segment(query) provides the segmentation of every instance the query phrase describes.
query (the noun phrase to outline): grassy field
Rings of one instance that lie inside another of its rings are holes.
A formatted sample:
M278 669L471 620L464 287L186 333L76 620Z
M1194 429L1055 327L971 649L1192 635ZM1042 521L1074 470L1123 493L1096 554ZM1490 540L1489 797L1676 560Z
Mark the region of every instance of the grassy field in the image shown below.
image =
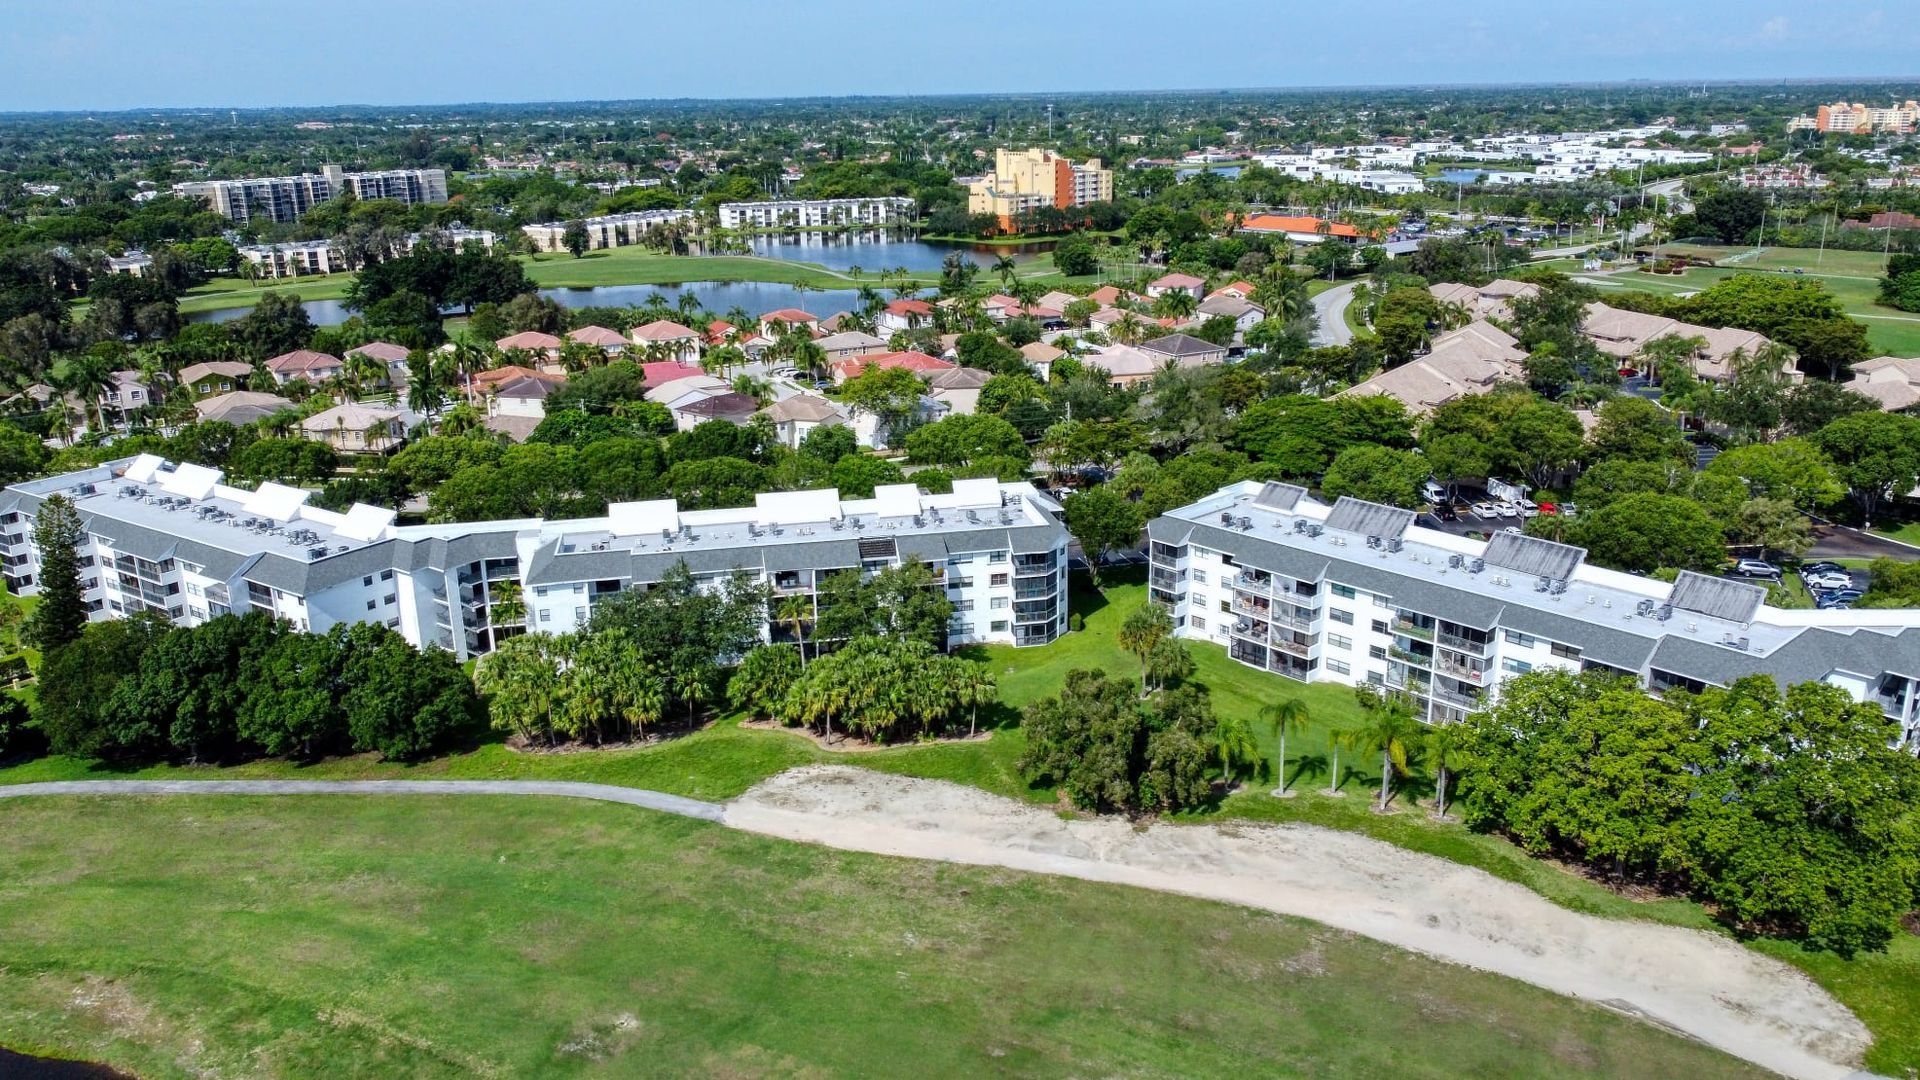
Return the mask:
M1848 312L1866 324L1870 342L1885 355L1920 356L1920 316L1875 304L1883 258L1877 253L1847 251L1770 248L1759 251L1699 245L1665 245L1661 250L1715 259L1719 266L1692 268L1679 275L1624 273L1597 278L1606 287L1668 294L1698 291L1736 273L1757 271L1791 273L1797 269L1825 285Z
M11 808L1 841L0 1044L106 1062L148 1076L1066 1075L1571 1076L1755 1076L1740 1062L1626 1017L1296 920L1152 892L1009 872L897 860L774 841L624 807L554 800L287 799L51 800Z
M1041 649L975 649L969 655L994 670L1004 708L982 719L1001 725L990 739L851 754L833 754L794 734L738 727L731 719L649 749L546 755L520 754L495 743L418 766L387 765L362 756L305 766L270 760L227 769L158 767L129 772L108 771L92 763L54 757L0 770L0 783L104 777L533 778L580 780L649 788L711 800L731 798L768 776L802 763L830 760L907 775L950 780L1026 801L1050 804L1054 793L1027 785L1016 768L1025 740L1014 721L1017 708L1056 691L1068 670L1091 669L1137 678L1139 664L1114 641L1119 622L1145 598L1140 576L1109 573L1104 595L1077 578L1074 608L1086 618L1086 629ZM1568 908L1608 917L1639 919L1712 930L1711 917L1698 905L1680 899L1632 900L1531 856L1506 841L1431 818L1429 783L1418 776L1401 781L1397 813L1378 815L1369 808L1377 790L1378 760L1342 761L1344 797L1325 795L1331 772L1330 733L1362 723L1352 690L1328 684L1298 684L1232 662L1218 646L1193 643L1197 682L1207 687L1219 712L1254 716L1263 704L1285 697L1299 697L1311 710L1308 731L1288 738L1288 778L1298 798L1274 800L1271 778L1244 786L1188 820L1240 819L1310 823L1352 831L1477 868L1529 888ZM1920 1013L1909 1006L1920 989L1920 938L1903 936L1889 953L1845 961L1768 941L1752 946L1807 971L1858 1014L1878 1039L1868 1064L1889 1075L1920 1066ZM1271 760L1276 748L1267 731L1256 730L1263 753Z

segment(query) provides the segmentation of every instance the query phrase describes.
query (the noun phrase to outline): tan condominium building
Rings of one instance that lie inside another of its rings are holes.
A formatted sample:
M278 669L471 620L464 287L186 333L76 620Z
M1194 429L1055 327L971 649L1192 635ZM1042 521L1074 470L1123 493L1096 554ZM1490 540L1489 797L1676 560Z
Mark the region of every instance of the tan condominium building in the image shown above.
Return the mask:
M1859 103L1838 102L1820 106L1812 117L1799 117L1789 121L1789 130L1809 130L1861 134L1907 134L1920 128L1920 103L1910 100L1884 108L1872 107Z
M1066 208L1113 198L1113 174L1097 157L1077 164L1046 149L1032 148L1024 150L996 150L993 172L969 184L969 213L993 213L1005 220L1022 211L1047 206Z
M198 181L174 184L174 194L203 201L213 211L240 225L259 220L280 223L296 221L318 204L349 192L359 199L389 199L410 204L444 204L449 200L444 169L425 169L350 173L336 165L324 166L322 173L280 177Z

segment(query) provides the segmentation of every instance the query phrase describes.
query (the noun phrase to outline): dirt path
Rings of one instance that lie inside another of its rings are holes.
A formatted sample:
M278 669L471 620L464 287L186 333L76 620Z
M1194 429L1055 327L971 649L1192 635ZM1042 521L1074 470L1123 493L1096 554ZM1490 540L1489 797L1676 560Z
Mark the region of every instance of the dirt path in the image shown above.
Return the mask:
M1134 826L1117 819L1073 820L961 785L885 774L850 766L814 765L788 771L724 805L614 785L544 781L118 780L0 785L0 799L54 795L526 795L604 800L712 821L749 832L843 849L1046 873L1204 897L1305 918L1404 948L1598 1003L1680 1032L1782 1074L1815 1080L1852 1077L1871 1036L1853 1015L1799 971L1715 935L1648 923L1600 919L1559 908L1529 890L1471 868L1348 833L1308 826L1247 824Z
M1344 832L1297 825L1155 825L1141 830L1118 820L1071 820L960 785L894 776L846 766L820 765L793 770L765 782L726 806L723 821L742 830L845 849L1041 872L1200 896L1303 917L1408 949L1516 979L1642 1017L1788 1076L1830 1080L1853 1075L1871 1036L1855 1017L1799 971L1712 934L1653 924L1602 919L1562 909L1523 887L1454 863Z

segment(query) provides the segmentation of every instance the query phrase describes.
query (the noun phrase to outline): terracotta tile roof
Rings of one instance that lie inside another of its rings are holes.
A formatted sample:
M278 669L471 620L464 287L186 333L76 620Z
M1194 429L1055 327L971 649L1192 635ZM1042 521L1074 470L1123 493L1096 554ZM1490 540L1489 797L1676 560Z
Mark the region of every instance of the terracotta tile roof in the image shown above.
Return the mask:
M698 338L696 332L688 327L671 320L662 319L650 322L633 328L631 334L634 342L651 341L672 341Z
M1259 232L1281 232L1293 234L1317 235L1323 219L1311 216L1293 216L1266 214L1251 215L1241 223L1240 229ZM1329 222L1328 235L1345 239L1358 239L1363 235L1355 226L1339 222Z
M818 317L803 310L792 308L785 308L765 313L760 317L763 324L777 321L789 324L815 323L819 321Z
M894 314L930 316L933 312L932 306L925 301L907 298L898 298L887 303L886 310Z
M365 355L391 364L406 360L409 355L409 350L396 344L380 341L375 341L348 351L347 356Z
M851 357L833 364L834 370L846 377L852 377L864 371L870 366L885 368L905 368L919 374L924 374L954 369L958 365L915 351L908 351Z
M536 378L548 380L556 383L565 382L564 378L519 365L503 365L503 366L474 374L470 381L481 386L487 386L521 378Z
M628 339L612 329L595 325L589 325L572 330L567 336L571 341L603 347L624 346Z
M266 367L272 372L288 375L306 373L317 370L344 367L341 360L329 354L303 349L276 356L266 362Z
M1181 273L1173 272L1162 276L1151 283L1151 287L1191 289L1204 285L1204 279Z
M686 364L675 361L661 361L640 364L643 375L643 388L652 389L677 379L704 374L703 369L696 365Z
M527 350L558 349L562 346L561 339L552 335L534 331L524 331L495 341L496 346L501 349L523 349Z

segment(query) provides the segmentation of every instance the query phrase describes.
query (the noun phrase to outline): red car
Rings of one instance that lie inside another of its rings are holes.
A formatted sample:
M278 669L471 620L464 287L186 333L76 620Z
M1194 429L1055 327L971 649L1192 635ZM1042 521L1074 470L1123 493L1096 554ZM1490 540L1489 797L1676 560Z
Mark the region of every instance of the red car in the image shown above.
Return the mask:
M1557 515L1559 511L1555 503L1545 501L1537 503L1538 512L1543 515Z
M1617 374L1624 379L1637 377L1639 373L1636 368L1624 366L1618 369Z

